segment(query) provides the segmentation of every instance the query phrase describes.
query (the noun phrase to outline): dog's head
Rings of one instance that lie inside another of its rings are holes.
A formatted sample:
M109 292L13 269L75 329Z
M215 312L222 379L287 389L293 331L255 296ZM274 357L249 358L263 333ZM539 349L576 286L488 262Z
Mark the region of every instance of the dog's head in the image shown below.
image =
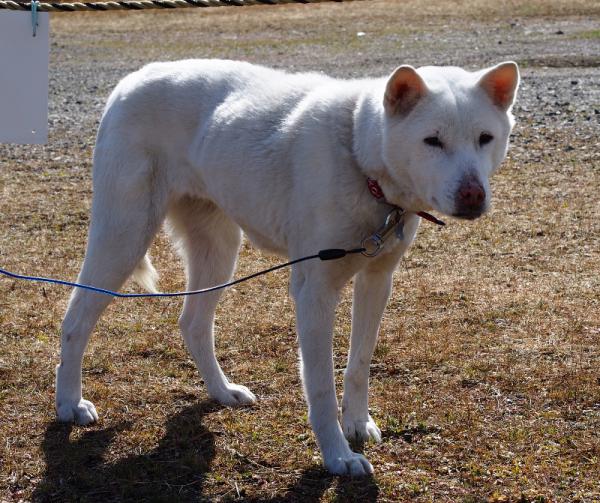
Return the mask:
M402 66L396 69L387 82L384 95L383 144L383 158L387 173L384 191L389 201L415 210L431 208L445 214L468 219L479 218L490 206L489 176L499 167L507 152L508 140L514 122L511 112L519 82L519 71L515 62L505 62L491 68L471 73L455 67L422 67L417 70L410 66Z

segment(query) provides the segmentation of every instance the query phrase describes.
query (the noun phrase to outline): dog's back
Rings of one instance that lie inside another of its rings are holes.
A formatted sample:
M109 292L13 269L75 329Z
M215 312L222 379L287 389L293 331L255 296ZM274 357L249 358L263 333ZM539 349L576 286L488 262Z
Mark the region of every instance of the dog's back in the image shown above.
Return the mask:
M252 131L262 131L279 123L298 103L308 93L332 79L315 73L292 74L242 62L223 60L203 60L199 59L150 64L122 79L109 97L101 123L98 141L102 141L107 131L116 128L127 137L127 141L139 141L149 145L156 145L156 150L162 150L170 145L190 144L190 136L202 130L203 126L212 122L213 114L227 111L231 117L230 121L220 124L224 129L231 125L232 118L243 119L252 125ZM244 136L239 131L236 136Z

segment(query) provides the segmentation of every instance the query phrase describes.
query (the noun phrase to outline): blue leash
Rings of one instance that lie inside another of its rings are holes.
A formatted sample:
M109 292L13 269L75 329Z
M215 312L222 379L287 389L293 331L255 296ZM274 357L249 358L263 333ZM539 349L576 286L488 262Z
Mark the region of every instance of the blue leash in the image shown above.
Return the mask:
M126 294L92 286L51 278L23 275L17 274L0 268L0 274L14 279L55 284L83 289L119 298L173 297L187 296L207 293L223 289L254 278L267 273L290 266L297 263L318 258L323 261L339 259L344 257L349 254L361 253L365 251L364 247L350 250L338 249L329 249L321 250L316 254L296 259L238 279L224 284L198 290L179 292L155 293L134 293Z

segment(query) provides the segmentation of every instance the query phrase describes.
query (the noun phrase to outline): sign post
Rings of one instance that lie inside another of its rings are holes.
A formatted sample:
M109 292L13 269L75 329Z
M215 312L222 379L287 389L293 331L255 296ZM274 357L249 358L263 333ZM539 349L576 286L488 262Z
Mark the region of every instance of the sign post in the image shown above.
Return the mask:
M33 12L0 11L0 143L37 144L46 144L48 133L48 74L49 52L49 14L45 12Z

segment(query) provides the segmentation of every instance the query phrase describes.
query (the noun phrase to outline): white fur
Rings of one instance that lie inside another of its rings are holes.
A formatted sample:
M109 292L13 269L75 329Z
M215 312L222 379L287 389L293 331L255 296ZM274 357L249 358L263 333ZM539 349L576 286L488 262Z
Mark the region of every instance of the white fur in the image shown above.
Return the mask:
M132 276L135 281L143 288L148 291L154 293L158 293L156 286L158 279L158 273L152 264L149 256L147 253L133 271Z
M298 264L292 269L291 292L296 304L303 379L310 419L327 468L335 474L365 475L373 469L364 456L352 452L345 437L379 441L382 434L368 413L369 366L382 314L390 294L394 268L415 237L420 218L412 212L431 209L448 214L457 213L457 195L467 177L485 187L484 211L489 206L489 177L504 157L512 121L510 111L519 76L513 63L473 74L454 68L401 68L389 79L343 81L316 74L289 74L240 62L213 60L193 60L151 64L123 79L109 98L101 123L94 156L94 194L88 246L79 282L117 290L135 270L142 284L153 289L154 270L145 254L160 225L167 218L186 263L188 289L199 289L231 279L243 232L259 247L294 259L328 247L353 248L379 227L390 207L376 200L367 189L366 176L379 180L388 201L409 210L404 222L404 239L391 238L376 259L355 255L331 262L310 261ZM87 340L110 298L83 290L74 290L63 324L61 362L57 368L56 404L59 420L87 423L97 420L96 409L81 394L81 362ZM228 382L214 355L214 314L219 292L186 298L179 325L212 397L227 405L254 403L255 397L247 388ZM355 287L350 354L345 376L341 425L333 377L332 336L335 309L342 286L355 276ZM424 144L423 138L436 134L444 141L444 149ZM494 135L493 143L484 147L478 144L482 130Z

